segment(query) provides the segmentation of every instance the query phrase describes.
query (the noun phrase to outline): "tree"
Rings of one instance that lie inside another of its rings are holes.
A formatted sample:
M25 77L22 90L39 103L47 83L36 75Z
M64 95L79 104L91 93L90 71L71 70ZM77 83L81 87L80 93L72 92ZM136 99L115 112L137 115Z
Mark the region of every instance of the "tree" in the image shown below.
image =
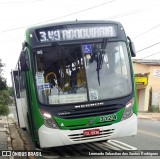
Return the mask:
M2 73L3 71L4 63L3 65L1 58L0 61L0 115L8 115L9 111L8 104L10 104L12 102L9 96L9 91L6 83L6 79L4 78Z
M7 93L7 91L0 91L0 115L8 115L9 111L8 104L11 102L9 97Z
M3 65L1 58L0 61L0 91L3 90L7 89L6 79L3 77L2 76L3 74L2 73L3 69L2 68L4 67L4 63Z

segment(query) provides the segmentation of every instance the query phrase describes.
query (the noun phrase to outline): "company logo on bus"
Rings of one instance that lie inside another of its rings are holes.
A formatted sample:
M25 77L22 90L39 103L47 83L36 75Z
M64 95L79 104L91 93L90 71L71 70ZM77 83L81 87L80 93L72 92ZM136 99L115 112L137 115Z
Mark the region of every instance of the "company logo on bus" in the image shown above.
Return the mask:
M96 119L96 118L89 120L87 124L85 125L87 126L89 126L93 125Z
M75 107L76 109L83 108L93 107L97 107L105 104L103 103L105 102L100 102L98 103L87 104L77 105Z

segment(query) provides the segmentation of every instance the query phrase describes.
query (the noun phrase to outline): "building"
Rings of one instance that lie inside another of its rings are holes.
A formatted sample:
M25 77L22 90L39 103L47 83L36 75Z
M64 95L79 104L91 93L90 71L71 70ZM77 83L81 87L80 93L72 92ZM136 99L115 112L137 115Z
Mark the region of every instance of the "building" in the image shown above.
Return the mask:
M160 111L160 60L138 59L134 59L133 61L133 65L135 77L137 94L138 110L139 111L147 111L153 108L159 108Z

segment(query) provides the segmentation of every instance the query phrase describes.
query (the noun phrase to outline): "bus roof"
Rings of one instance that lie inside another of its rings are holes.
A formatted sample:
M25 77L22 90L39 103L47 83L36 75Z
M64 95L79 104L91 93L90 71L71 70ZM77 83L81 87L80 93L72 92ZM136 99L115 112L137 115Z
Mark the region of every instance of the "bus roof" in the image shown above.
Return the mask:
M42 44L46 43L57 42L55 41L62 43L85 39L93 39L93 40L97 38L112 38L113 41L115 37L115 39L118 40L126 40L125 32L124 31L123 27L120 22L103 20L79 20L81 21L75 20L77 21L71 21L59 22L48 24L37 26L31 27L26 30L26 42L30 44L31 48L42 46Z
M42 28L47 27L62 25L70 25L74 24L72 25L77 24L106 24L104 23L109 24L115 24L119 26L121 26L123 25L119 22L115 21L101 20L77 20L73 21L69 21L61 22L51 23L42 25L32 26L34 27L30 27L26 30L34 31L33 30Z

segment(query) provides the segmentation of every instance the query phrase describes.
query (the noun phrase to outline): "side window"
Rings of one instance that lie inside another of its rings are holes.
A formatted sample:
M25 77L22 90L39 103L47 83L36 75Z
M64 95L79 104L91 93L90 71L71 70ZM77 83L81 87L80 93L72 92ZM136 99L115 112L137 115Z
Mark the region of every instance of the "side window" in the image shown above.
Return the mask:
M19 83L19 79L18 70L14 71L13 70L14 83L15 88L15 92L16 98L20 98L20 94Z
M24 98L25 96L24 92L25 94L25 81L24 77L25 79L25 74L24 70L22 70L21 64L19 60L18 64L19 76L19 88L20 94L20 98Z
M26 97L24 95L25 88L25 84L24 73L21 73L20 78L20 86L21 98L22 98Z
M118 51L115 53L115 71L118 75L119 74L127 75L127 70L125 60L124 54L124 50L122 45L118 45L120 46L117 46L116 50Z

